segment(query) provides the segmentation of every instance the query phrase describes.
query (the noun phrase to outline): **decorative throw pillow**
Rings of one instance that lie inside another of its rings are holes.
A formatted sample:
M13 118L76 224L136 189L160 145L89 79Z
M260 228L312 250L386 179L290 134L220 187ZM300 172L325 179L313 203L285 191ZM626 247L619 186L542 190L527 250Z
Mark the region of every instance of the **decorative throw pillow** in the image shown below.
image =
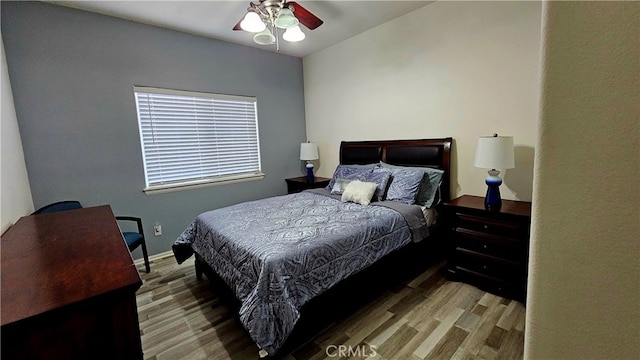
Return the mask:
M331 190L331 194L342 194L349 183L353 181L354 180L346 179L340 179L342 178L336 180Z
M380 164L382 168L393 169L408 169L419 170L424 173L416 198L416 204L425 206L430 208L438 204L439 200L436 202L436 195L438 194L444 172L443 170L426 167L409 167L392 165L382 162Z
M378 184L370 182L363 182L358 180L354 180L347 185L342 195L341 200L343 202L352 202L357 203L363 205L369 205Z
M336 180L339 179L346 179L353 180L358 179L362 180L367 173L371 173L374 167L354 167L350 165L338 165L326 189L330 191L332 190Z
M358 178L358 180L376 183L376 188L372 201L380 201L384 200L388 185L391 178L391 173L385 172L375 171L378 169L373 169L373 172L365 174L364 178Z
M421 170L388 168L381 168L379 169L374 169L374 173L379 172L389 172L391 175L391 180L386 195L386 200L389 200L401 202L408 204L416 204L416 196L418 192L425 173Z

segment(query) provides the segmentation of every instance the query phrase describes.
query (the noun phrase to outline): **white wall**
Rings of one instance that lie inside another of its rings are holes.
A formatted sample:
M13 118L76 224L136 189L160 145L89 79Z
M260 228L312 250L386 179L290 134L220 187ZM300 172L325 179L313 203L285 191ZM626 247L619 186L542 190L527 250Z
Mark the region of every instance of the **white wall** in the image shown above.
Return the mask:
M467 194L484 195L486 170L472 167L477 137L495 133L514 136L516 147L516 169L506 171L504 184L501 188L503 198L529 200L532 196L533 162L538 117L541 2L436 2L305 58L304 62L305 102L308 140L318 142L321 159L317 175L330 177L338 162L340 140L407 139L453 136L454 140L452 163L452 195Z
M0 220L1 226L0 233L3 233L21 217L33 212L33 203L28 180L23 151L14 105L8 72L4 46L2 42L2 72L0 76L1 86L1 105L2 109L1 116L1 145L0 194L1 199Z
M540 131L537 147L534 200L525 343L525 359L640 359L640 353L640 179L640 41L640 2L547 2L544 19L543 72Z

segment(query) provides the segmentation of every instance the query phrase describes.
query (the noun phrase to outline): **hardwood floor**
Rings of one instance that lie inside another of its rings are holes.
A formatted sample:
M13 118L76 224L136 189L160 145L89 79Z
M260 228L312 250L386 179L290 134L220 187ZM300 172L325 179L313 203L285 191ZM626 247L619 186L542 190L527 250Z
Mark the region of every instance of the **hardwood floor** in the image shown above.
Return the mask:
M522 303L493 295L466 284L447 281L444 276L444 261L438 263L402 282L388 284L372 298L353 310L347 310L344 315L311 333L311 339L289 344L285 353L278 356L287 359L345 359L349 358L396 359L519 359L523 358L525 309ZM143 283L137 294L138 311L145 359L258 359L258 349L237 319L236 307L213 282L196 280L193 258L181 265L177 264L171 253L165 253L151 258L151 273L145 273L143 263L136 261Z

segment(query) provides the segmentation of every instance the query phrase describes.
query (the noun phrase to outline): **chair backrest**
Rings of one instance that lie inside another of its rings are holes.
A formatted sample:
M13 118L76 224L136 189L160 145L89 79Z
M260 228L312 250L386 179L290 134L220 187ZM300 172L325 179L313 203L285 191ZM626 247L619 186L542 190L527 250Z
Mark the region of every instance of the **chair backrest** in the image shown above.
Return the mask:
M42 214L70 210L83 208L79 201L62 201L54 203L44 206L32 213L32 215Z

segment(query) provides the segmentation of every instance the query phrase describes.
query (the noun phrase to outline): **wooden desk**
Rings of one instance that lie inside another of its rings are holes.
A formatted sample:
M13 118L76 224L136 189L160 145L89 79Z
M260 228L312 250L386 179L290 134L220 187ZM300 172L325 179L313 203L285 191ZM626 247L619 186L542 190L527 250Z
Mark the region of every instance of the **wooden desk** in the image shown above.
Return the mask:
M1 316L2 359L40 359L44 358L85 359L142 359L142 351L135 295L142 282L109 205L68 211L23 217L1 237Z

